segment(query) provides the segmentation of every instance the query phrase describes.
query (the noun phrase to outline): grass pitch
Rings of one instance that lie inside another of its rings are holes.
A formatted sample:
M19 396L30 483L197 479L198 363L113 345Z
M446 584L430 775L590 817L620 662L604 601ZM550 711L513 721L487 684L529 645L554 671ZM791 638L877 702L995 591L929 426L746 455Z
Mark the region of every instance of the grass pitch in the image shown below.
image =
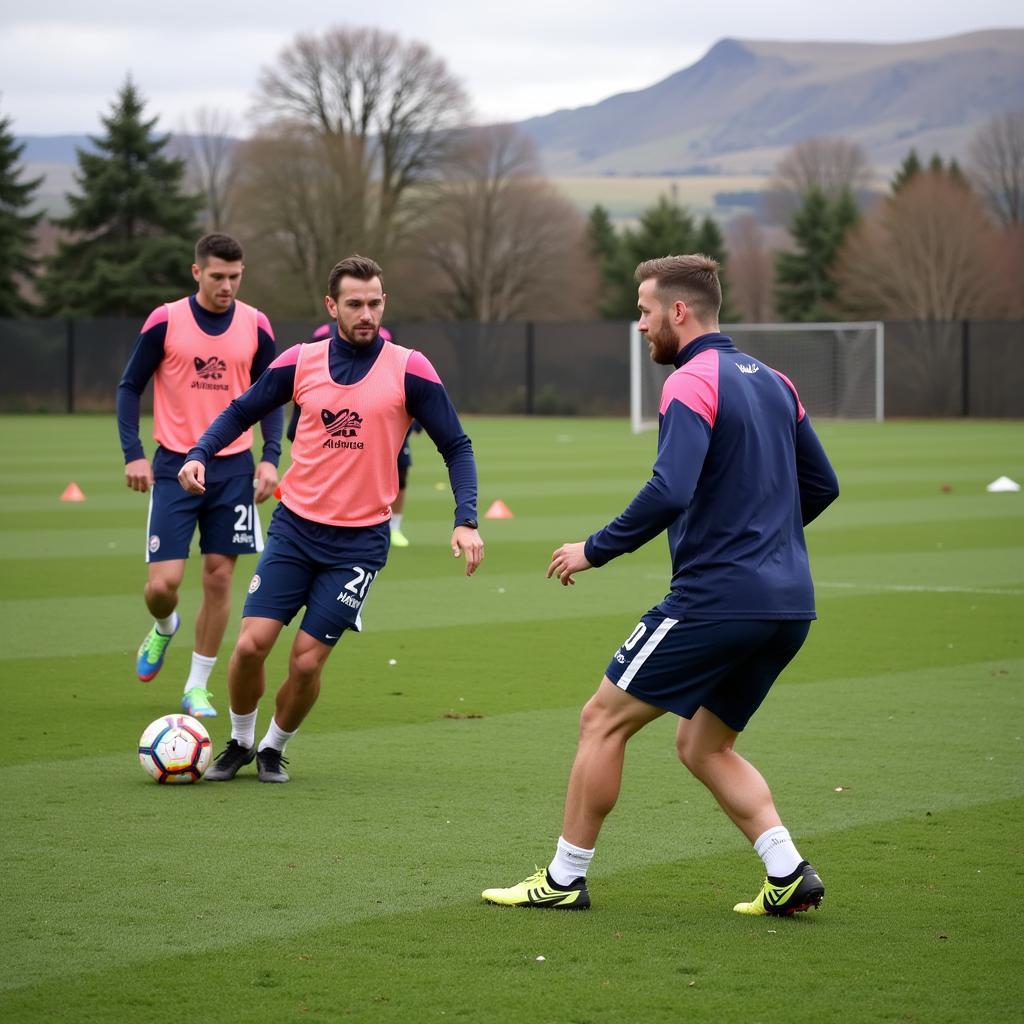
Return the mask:
M551 549L587 534L623 508L652 464L654 435L631 436L622 420L469 419L481 470L481 512L500 497L516 518L482 523L488 557L471 581L447 551L451 502L442 465L425 438L416 439L407 508L408 549L394 551L365 608L366 633L344 639L328 664L321 701L290 747L292 784L261 787L249 769L232 784L158 788L140 769L133 747L148 721L177 707L199 596L195 564L187 574L181 608L185 625L156 681L136 682L132 654L149 625L142 601L145 499L124 489L114 424L109 418L0 417L5 436L0 534L0 668L5 728L0 753L4 929L0 945L0 1020L142 1021L180 1015L223 1023L259 1021L518 1021L952 1022L1022 1020L1020 892L1024 867L1024 494L986 494L984 485L1001 474L1024 480L1024 423L820 424L844 493L808 532L821 617L804 646L739 745L765 773L802 852L816 863L829 889L821 911L789 920L739 918L730 907L757 891L762 867L746 843L674 758L671 721L663 718L631 742L620 804L606 826L590 877L594 909L578 915L485 907L480 889L517 881L552 855L580 706L593 690L611 653L668 585L664 541L581 577L569 591L543 578ZM222 715L209 726L218 750L228 738L224 673L253 559L236 576L236 614L211 684ZM270 686L282 677L291 627L268 663ZM81 505L57 500L71 479L87 494Z

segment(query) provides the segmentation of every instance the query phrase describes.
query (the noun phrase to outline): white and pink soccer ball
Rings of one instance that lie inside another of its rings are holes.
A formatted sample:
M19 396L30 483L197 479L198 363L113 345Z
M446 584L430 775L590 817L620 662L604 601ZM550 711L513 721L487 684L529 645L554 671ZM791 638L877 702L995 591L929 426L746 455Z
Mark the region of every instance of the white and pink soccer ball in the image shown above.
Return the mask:
M147 727L140 738L138 747L140 762L145 770L160 784L185 784L198 781L209 765L212 757L212 747L209 735L204 727L196 718L183 714L171 714L156 720Z

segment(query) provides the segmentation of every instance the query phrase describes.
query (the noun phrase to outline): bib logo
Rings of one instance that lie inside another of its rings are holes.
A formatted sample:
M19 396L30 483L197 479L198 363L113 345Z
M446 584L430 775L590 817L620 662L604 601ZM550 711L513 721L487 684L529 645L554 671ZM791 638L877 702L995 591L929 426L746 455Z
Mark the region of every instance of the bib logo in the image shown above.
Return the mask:
M326 448L338 448L361 449L365 446L362 441L339 440L342 438L354 438L364 423L361 416L353 410L343 409L336 413L323 409L321 415L323 425L329 436L322 446Z
M226 391L230 389L227 384L211 383L220 380L227 370L226 363L215 356L205 360L196 356L193 360L197 378L191 383L191 388L196 389Z

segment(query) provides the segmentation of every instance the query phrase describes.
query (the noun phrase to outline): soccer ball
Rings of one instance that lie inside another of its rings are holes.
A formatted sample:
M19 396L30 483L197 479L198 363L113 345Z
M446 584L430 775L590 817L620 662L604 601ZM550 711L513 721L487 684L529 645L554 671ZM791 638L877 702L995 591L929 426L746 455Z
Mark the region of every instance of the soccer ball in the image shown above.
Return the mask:
M171 714L156 720L146 728L139 740L139 759L144 769L160 784L183 784L198 781L209 765L212 755L211 740L205 728L197 719L185 714Z

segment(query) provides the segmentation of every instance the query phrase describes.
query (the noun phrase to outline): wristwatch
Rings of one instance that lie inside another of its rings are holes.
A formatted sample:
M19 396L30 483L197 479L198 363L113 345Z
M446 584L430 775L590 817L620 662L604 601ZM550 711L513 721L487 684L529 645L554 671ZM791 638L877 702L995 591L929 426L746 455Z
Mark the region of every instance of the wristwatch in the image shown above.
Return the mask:
M478 529L478 521L473 518L467 518L459 521L456 525L459 526L465 526L474 529Z

